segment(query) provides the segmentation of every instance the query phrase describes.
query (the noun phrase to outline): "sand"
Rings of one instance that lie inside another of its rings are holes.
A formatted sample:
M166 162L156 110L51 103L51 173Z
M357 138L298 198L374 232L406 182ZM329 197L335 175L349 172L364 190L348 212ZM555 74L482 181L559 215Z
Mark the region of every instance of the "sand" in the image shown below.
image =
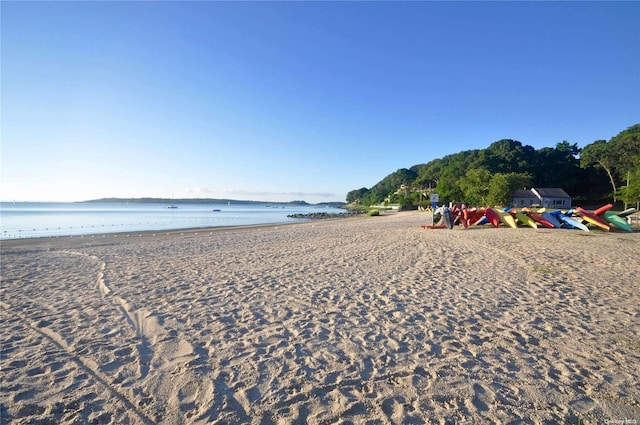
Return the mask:
M640 234L606 233L598 231L472 228L448 230L425 230L426 213L405 212L373 217L243 229L8 241L2 242L0 415L2 423L123 424L302 424L537 423L588 424L640 421Z

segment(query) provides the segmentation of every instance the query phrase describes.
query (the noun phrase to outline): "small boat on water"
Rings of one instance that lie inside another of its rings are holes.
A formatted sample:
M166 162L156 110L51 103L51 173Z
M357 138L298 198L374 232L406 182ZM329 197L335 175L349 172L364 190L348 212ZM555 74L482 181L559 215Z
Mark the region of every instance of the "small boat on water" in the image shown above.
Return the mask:
M176 209L179 207L174 203L172 203L167 206L168 209ZM172 196L170 199L167 199L172 201L175 200L173 193Z

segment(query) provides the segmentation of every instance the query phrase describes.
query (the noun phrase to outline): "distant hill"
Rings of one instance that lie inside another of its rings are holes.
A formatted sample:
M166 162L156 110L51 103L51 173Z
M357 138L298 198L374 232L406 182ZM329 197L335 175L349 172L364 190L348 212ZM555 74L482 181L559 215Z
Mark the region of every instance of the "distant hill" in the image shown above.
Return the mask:
M286 202L257 201L249 200L222 199L210 198L182 198L178 199L164 198L154 198L146 197L144 198L103 198L92 200L82 201L82 203L121 203L140 204L144 203L163 204L226 204L230 203L236 205L312 205L332 207L339 207L346 204L342 202L326 202L315 204L310 204L302 200L298 200Z

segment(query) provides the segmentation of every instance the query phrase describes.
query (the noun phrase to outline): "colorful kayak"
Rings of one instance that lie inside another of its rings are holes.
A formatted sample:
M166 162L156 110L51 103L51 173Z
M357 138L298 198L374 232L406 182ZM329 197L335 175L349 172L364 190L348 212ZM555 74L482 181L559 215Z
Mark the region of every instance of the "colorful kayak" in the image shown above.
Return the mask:
M469 216L466 204L463 203L461 206L461 221L464 228L467 228L469 224Z
M633 229L629 223L625 219L614 213L610 211L603 212L603 218L618 229L628 232L633 232Z
M498 214L494 209L490 208L486 208L485 213L485 215L487 219L493 226L497 228L499 225L500 221L500 217Z
M609 223L599 216L595 214L580 207L577 207L578 214L586 221L606 231L610 231L610 227Z
M485 215L484 215L472 223L472 226L474 226L488 224L489 222Z
M441 214L439 221L430 225L422 225L421 227L425 229L440 229L445 228L445 225L444 220L442 215Z
M538 223L547 228L554 228L555 226L541 215L538 213L527 209L523 209L530 217Z
M523 212L515 212L515 215L519 222L520 222L533 228L537 228L537 224L535 220L530 217Z
M561 224L554 214L550 213L550 212L545 211L541 213L542 217L548 221L552 224L554 228L560 228Z
M613 208L613 204L606 204L597 209L592 212L595 214L601 216L603 215L603 213Z
M485 224L481 222L484 220L485 216L485 211L482 207L481 209L471 208L473 209L468 209L467 212L469 219L469 224L472 225Z
M582 223L581 222L561 213L560 214L556 214L556 217L565 224L566 227L571 228L576 228L585 231L589 231L588 227L586 226Z
M432 221L431 225L423 225L420 227L427 229L441 229L445 228L443 209L443 207L438 207L433 213L432 219L433 221L434 220L436 215L440 215L438 222L436 222Z
M444 220L445 227L448 229L453 229L454 223L454 219L452 211L449 208L445 207L442 212L442 216Z
M621 217L626 217L637 212L637 209L632 207L633 208L629 208L617 214Z
M429 229L444 229L445 227L444 223L437 223L439 224L429 225L425 225L421 226L422 228Z
M501 222L505 224L507 226L511 228L517 228L517 226L514 217L508 212L499 210L495 210L499 217Z

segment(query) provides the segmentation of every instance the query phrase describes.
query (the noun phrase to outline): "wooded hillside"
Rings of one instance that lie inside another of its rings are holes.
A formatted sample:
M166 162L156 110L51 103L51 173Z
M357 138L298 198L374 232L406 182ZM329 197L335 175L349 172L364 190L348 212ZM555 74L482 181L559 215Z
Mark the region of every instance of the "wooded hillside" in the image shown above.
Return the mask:
M608 141L598 140L582 148L567 141L559 142L554 148L546 147L537 150L516 140L506 139L496 141L484 149L464 151L393 172L372 187L353 190L347 194L347 202L371 205L386 202L408 205L427 204L429 193L439 193L441 202L464 202L470 205L510 205L514 191L526 187L561 187L577 202L588 203L612 200L633 204L640 202L640 124L636 124L622 131Z

